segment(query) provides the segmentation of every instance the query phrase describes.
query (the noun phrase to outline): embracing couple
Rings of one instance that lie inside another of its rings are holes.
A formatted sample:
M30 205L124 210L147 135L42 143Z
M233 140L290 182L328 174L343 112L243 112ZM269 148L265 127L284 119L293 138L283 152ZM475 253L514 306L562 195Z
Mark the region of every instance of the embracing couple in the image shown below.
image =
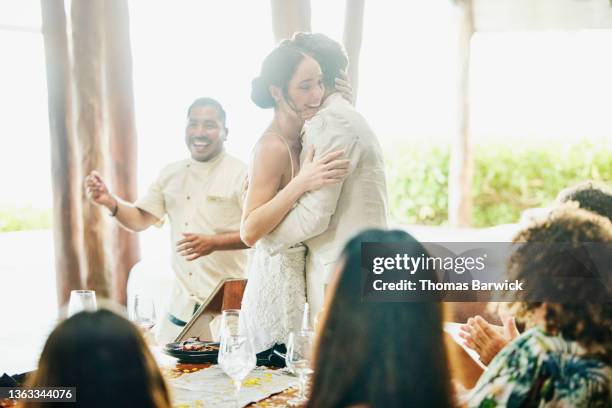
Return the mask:
M298 328L304 302L309 301L313 318L322 310L325 285L343 246L350 237L368 227L387 227L387 196L383 156L378 140L364 119L336 88L336 78L345 78L348 59L341 45L323 34L297 33L292 40L283 41L264 59L260 75L253 80L251 98L258 107L275 109L273 119L256 144L252 157L240 231L242 240L253 249L247 272L248 283L243 297L241 319L250 334L256 353L262 352L285 343L289 332Z

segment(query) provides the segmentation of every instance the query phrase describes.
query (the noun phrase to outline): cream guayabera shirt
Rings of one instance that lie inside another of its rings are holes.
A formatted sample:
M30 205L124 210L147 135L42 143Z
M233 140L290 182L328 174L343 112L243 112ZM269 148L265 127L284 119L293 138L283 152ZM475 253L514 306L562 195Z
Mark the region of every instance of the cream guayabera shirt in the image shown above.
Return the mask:
M168 315L160 316L157 332L158 341L172 341L182 328L176 321L188 321L193 314L195 305L203 302L222 279L229 277L243 277L246 261L246 250L217 251L189 262L176 252L176 243L183 238L183 233L216 234L239 231L242 208L242 191L247 172L245 163L222 151L219 155L208 162L198 162L191 158L168 165L160 173L157 179L150 187L146 195L136 202L135 206L153 215L161 221L167 214L171 228L171 264L176 277L168 304Z
M324 287L330 273L346 242L357 233L366 228L386 228L388 211L384 161L381 148L377 139L362 115L338 93L334 93L325 100L319 112L305 126L301 161L310 146L315 147L315 159L333 151L344 150L346 159L350 160L349 174L343 183L336 184L312 191L302 196L294 208L274 231L263 238L260 242L271 255L302 242L308 247L306 266L307 299L310 304L313 319L322 308Z

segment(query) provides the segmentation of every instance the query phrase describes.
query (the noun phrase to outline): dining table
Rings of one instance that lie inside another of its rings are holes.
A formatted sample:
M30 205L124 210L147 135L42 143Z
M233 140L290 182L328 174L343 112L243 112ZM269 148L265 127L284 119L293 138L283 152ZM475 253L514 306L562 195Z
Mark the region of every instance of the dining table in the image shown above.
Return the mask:
M163 348L148 341L149 347L169 387L174 408L226 407L234 407L234 401L232 397L230 403L226 400L222 402L215 401L215 394L219 394L214 384L220 384L228 390L228 394L233 397L233 387L230 387L231 381L229 377L223 373L219 365L211 363L185 363L163 352ZM241 395L248 393L253 401L241 404L241 406L254 407L289 407L288 401L296 396L298 392L297 386L298 378L285 369L260 366L253 370L242 383ZM258 394L262 397L255 401L253 396ZM188 391L189 387L196 391Z
M225 375L217 364L207 363L183 363L176 358L164 353L163 348L153 342L152 336L145 336L150 349L169 387L174 408L223 407L228 406L234 406L233 389L230 378ZM241 403L241 406L254 407L289 407L288 401L297 396L297 377L291 377L285 369L276 369L268 367L257 367L243 382L242 392L250 393L251 400ZM473 351L464 347L458 335L459 323L445 323L445 331L451 341L448 342L449 351L457 357L456 363L462 368L451 375L468 388L474 385L483 369ZM219 390L214 385L222 382L227 391L223 402L219 404L215 403L214 394L219 394ZM267 379L273 387L258 391L260 397L253 398L253 391L261 385L257 377ZM0 407L15 407L15 401L1 400ZM184 391L185 384L189 385L189 378L195 386L190 390ZM184 398L193 395L194 399ZM274 385L272 379L278 379Z
M259 401L248 404L247 407L260 408L270 408L285 407L289 406L288 401L296 396L298 391L296 387L290 387L280 392L272 395ZM200 371L212 368L214 365L210 363L195 364L193 363L183 363L177 362L175 365L171 366L162 367L162 372L165 378L171 382L174 379ZM194 401L190 404L183 404L179 403L174 405L174 408L185 408L198 407L198 401ZM206 405L200 405L203 407Z

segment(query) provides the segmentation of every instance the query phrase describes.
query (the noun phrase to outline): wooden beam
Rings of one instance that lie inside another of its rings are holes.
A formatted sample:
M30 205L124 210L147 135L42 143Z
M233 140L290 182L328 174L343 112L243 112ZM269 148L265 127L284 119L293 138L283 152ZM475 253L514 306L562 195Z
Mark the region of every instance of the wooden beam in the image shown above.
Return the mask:
M79 175L74 136L72 130L70 74L70 65L66 27L66 16L63 0L41 0L42 21L46 68L48 97L48 107L51 145L51 173L53 197L53 222L56 280L57 296L59 308L67 304L71 290L82 288L81 275L81 252L82 244L80 215L79 184Z
M359 59L362 42L363 30L363 20L365 4L365 0L346 0L345 12L344 31L343 40L349 61L348 71L347 74L351 85L353 89L353 103L356 104L358 92L359 78Z
M452 143L449 173L449 191L448 210L449 222L452 226L461 227L470 227L472 220L472 188L473 168L472 145L469 126L469 117L470 113L469 98L470 45L474 30L472 0L458 0L455 5L459 22L458 43L457 116L456 134Z
M73 67L76 101L76 121L77 139L80 147L81 167L84 175L95 169L103 176L106 172L105 154L108 146L105 136L105 128L103 98L103 25L102 20L104 0L72 1L71 10L73 54ZM84 284L87 288L95 290L98 296L106 298L110 295L108 281L109 268L105 258L107 240L106 223L100 208L90 204L82 189L81 198L83 205L85 272Z
M129 17L127 0L106 0L104 13L106 91L110 147L110 154L113 159L110 169L113 192L130 203L137 200L137 137L135 123L132 72L132 57L130 44ZM114 224L112 228L114 261L112 279L112 297L123 305L127 305L127 283L130 270L140 259L138 235L127 231Z
M271 0L272 20L274 39L277 44L284 39L291 39L295 32L311 32L311 6L309 0Z

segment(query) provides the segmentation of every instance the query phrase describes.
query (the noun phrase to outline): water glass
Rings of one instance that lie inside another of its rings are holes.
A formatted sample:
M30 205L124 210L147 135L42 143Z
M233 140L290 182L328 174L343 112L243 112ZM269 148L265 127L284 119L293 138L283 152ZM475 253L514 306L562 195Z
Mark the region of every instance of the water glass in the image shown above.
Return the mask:
M95 291L91 290L72 290L70 296L68 308L67 317L70 317L82 311L96 311L97 307L96 296Z
M312 367L313 357L314 331L299 331L290 333L288 338L286 360L287 367L299 377L299 391L297 396L287 402L292 406L303 406L307 401L306 390L306 386L313 371Z
M221 339L225 334L234 335L245 335L247 334L240 331L240 309L227 309L222 311L220 334L219 338Z
M232 380L236 389L235 398L236 407L240 406L239 398L242 382L246 377L256 366L256 356L250 341L248 337L243 335L235 335L226 333L221 339L219 353L219 364L222 369Z
M149 331L156 325L156 313L153 299L139 295L134 295L131 306L130 315L131 320L145 332Z

